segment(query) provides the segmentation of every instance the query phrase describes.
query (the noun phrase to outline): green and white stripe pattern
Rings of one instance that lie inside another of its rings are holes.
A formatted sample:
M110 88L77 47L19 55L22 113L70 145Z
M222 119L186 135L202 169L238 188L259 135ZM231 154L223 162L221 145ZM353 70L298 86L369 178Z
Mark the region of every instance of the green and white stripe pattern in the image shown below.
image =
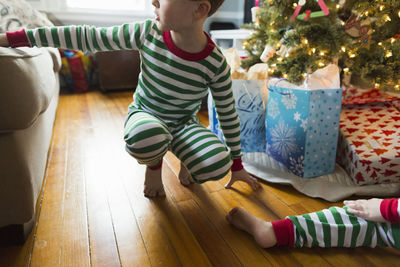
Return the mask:
M225 176L230 170L232 164L230 152L225 145L210 130L205 128L196 121L190 121L173 131L163 122L156 117L139 109L133 108L125 124L125 132L126 150L141 163L151 166L156 165L168 150L171 150L186 166L191 174L194 181L198 183L202 183L209 180L216 180Z
M374 247L379 246L384 247L389 246L400 250L400 223L393 224L391 223L378 223L367 221L348 212L346 207L331 207L331 208L316 212L297 216L287 216L294 224L295 241L294 246L299 247L346 247L351 248L363 246Z
M127 151L141 163L152 166L157 163L165 152L170 149L181 157L192 172L198 177L198 182L207 179L216 179L222 175L231 164L231 158L236 158L241 156L239 119L235 107L231 86L230 69L220 49L216 47L206 58L196 61L186 60L173 54L167 47L163 38L163 33L159 31L153 20L147 20L143 22L127 24L113 27L99 28L88 26L72 26L30 29L26 30L27 36L32 46L48 46L93 52L126 49L138 50L141 57L141 72L133 101L129 108L130 116L126 123L125 138ZM199 126L195 117L200 108L202 100L207 94L209 89L213 97L219 119L229 150L225 146L223 150L220 144L216 145L214 138L210 132ZM213 161L214 170L208 170L209 175L205 175L204 163L210 163L213 157L219 157L218 161ZM143 111L156 117L150 118L143 115ZM187 151L188 147L194 150L192 154ZM228 159L225 155L227 150L229 154ZM191 142L184 145L179 142ZM196 141L191 140L198 135ZM193 123L193 128L187 126ZM156 125L155 120L161 122ZM146 134L139 134L139 130ZM209 141L199 140L204 138Z

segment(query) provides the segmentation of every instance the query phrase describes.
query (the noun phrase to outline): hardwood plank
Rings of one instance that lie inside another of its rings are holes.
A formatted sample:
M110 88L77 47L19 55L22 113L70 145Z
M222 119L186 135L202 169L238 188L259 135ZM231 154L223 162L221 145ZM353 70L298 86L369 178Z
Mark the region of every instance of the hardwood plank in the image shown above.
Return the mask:
M135 169L137 174L142 174L135 177L140 178L140 180L126 177L126 186L129 190L130 201L139 225L147 250L152 265L173 266L189 266L195 262L201 266L211 266L206 256L185 222L174 203L170 197L168 191L166 197L152 199L148 199L143 196L142 180L144 176L144 167L140 166L142 170Z
M130 159L130 164L125 165L123 170L121 170L123 177L125 187L127 191L131 207L134 214L142 236L150 262L152 266L182 266L168 236L164 231L158 220L154 215L152 211L152 200L148 199L143 196L143 180L145 169L145 167L138 164L132 159Z
M123 128L123 124L126 114L123 114L114 100L120 97L112 97L113 101L102 101L109 99L110 95L100 96L106 98L96 100L105 103L110 114L110 122L102 131L107 138L105 144L111 150L107 157L113 157L112 164L113 168L107 168L109 171L109 177L113 177L113 179L107 179L108 183L107 188L111 212L114 224L114 229L117 241L122 266L150 266L150 262L142 236L136 219L129 201L128 193L124 186L122 176L118 170L116 173L115 169L121 170L125 170L124 164L132 164L133 159L129 156L123 148L124 144L122 138Z
M90 251L92 266L120 266L120 263L117 244L115 238L113 223L107 196L106 181L109 178L108 173L108 169L111 165L103 159L102 154L110 155L106 141L101 139L103 132L107 128L103 125L103 121L106 117L107 111L103 104L97 98L95 93L89 93L87 96L93 133L91 137L87 142L88 143L85 158L85 167L88 218L90 242Z
M53 132L54 137L53 154L48 169L48 174L43 194L42 203L40 210L40 215L36 230L36 237L34 243L31 259L30 266L59 266L59 262L61 251L63 228L62 222L64 201L66 168L68 148L67 146L68 138L68 131L65 131L69 122L69 116L68 107L71 95L61 95L59 99L59 104Z
M276 262L271 262L263 255L263 251L252 239L246 232L239 231L228 223L225 218L225 216L233 207L241 205L234 199L233 199L227 190L217 192L206 195L200 195L197 203L203 208L203 212L207 213L210 218L226 242L244 266L273 266L277 264ZM203 205L207 202L207 206Z
M195 262L197 266L212 266L204 252L180 213L178 209L169 196L165 198L158 198L151 202L153 207L152 208L153 214L166 233L180 261L183 266L190 266Z
M242 266L240 262L221 236L207 217L201 210L197 203L192 199L181 201L177 204L180 211L185 219L200 245L204 251L207 255L210 261L213 266Z
M60 262L60 266L90 266L88 231L86 215L86 199L85 180L83 167L85 163L81 153L84 151L85 140L91 137L86 132L86 126L89 122L85 116L88 111L86 100L84 96L73 95L68 109L70 116L70 122L67 129L69 137L67 161L63 215L62 248Z

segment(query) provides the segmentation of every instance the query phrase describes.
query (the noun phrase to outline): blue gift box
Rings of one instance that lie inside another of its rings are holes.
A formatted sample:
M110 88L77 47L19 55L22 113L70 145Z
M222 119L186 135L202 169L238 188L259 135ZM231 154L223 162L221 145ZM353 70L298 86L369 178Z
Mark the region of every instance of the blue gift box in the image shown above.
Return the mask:
M248 80L234 79L232 82L232 89L235 102L235 106L240 120L241 138L241 146L242 152L266 152L265 127L265 112L267 93L265 81L261 80ZM223 134L218 121L216 111L210 94L209 93L208 104L208 108L210 127L209 125L210 130L216 134L221 140L224 140Z
M338 135L341 106L342 92L342 88L329 89L311 90L287 88L279 86L279 82L275 84L269 83L268 87L269 91L266 118L266 129L267 153L280 162L293 173L301 177L312 177L319 176L334 172Z

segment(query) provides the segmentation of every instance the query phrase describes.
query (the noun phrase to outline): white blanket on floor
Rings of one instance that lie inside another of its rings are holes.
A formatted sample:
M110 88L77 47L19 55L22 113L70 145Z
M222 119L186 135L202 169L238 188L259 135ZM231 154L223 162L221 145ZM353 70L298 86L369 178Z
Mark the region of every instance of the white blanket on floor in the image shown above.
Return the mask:
M341 167L336 164L335 173L313 178L302 178L291 173L283 166L265 153L259 152L254 153L244 153L242 158L245 169L250 173L264 180L272 183L289 184L302 193L311 197L318 197L333 202L341 201L353 195L368 197L396 197L400 196L400 183L369 185L358 186Z

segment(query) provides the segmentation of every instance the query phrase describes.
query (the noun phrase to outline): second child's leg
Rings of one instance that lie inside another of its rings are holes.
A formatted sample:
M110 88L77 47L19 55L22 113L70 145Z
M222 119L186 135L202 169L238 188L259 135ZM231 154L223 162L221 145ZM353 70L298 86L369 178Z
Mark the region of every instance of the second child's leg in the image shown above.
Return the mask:
M295 216L288 216L286 219L269 223L261 220L243 209L236 207L230 211L227 216L227 220L236 227L247 232L253 236L258 244L264 248L272 246L276 244L281 245L288 245L292 247L341 247L352 248L364 246L373 247L379 246L384 247L389 246L400 250L400 224L382 223L375 223L356 216L348 212L346 207L335 207L311 213Z
M239 207L234 207L226 216L227 221L239 229L245 231L254 237L257 244L263 248L267 248L277 245L277 240L271 222L267 222L253 215L244 209Z

